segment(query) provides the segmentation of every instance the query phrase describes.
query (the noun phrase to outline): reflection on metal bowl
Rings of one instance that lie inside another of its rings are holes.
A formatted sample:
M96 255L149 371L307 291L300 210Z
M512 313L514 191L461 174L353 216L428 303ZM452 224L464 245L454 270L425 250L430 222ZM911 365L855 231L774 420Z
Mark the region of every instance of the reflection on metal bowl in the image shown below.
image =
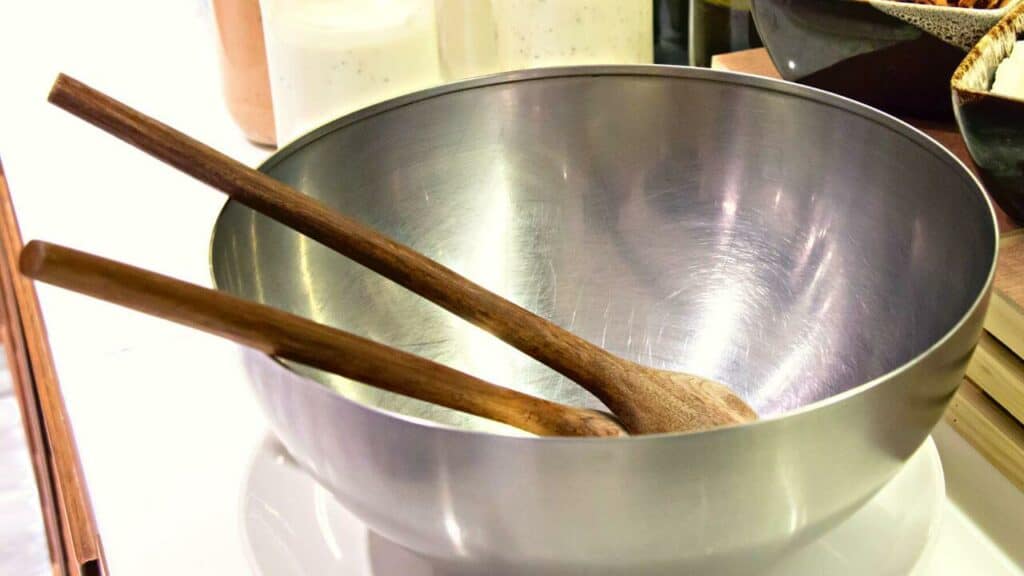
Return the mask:
M978 183L947 151L909 127L860 105L806 87L715 71L648 66L550 69L493 76L410 95L337 120L278 152L262 169L620 355L657 367L692 372L727 383L765 418L754 424L700 433L636 437L617 440L523 438L463 415L427 406L296 366L289 370L259 355L249 357L254 388L282 442L340 501L377 533L428 556L544 570L618 573L638 565L650 571L750 569L819 534L863 504L923 442L958 385L979 334L996 254L995 217ZM238 204L229 203L217 223L212 244L212 271L220 288L345 328L503 384L565 402L598 407L595 398L509 347L347 260Z

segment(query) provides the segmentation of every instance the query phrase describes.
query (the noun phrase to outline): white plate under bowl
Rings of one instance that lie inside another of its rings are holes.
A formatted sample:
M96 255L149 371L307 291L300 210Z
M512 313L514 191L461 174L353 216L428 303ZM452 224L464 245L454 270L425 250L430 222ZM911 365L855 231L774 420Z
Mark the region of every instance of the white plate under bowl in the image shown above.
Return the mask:
M277 441L269 436L252 459L242 501L242 529L250 562L257 574L268 576L306 576L332 574L351 576L439 576L447 573L445 568L373 533L297 465ZM860 510L818 540L797 551L764 573L769 576L831 575L920 576L926 571L930 544L936 539L945 499L944 478L938 452L930 437L899 473Z

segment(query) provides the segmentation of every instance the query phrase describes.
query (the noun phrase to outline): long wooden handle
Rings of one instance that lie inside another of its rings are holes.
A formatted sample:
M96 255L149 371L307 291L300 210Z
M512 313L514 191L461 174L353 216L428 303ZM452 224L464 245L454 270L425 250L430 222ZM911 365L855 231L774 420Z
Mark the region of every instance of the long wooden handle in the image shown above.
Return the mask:
M219 335L258 350L325 370L390 391L508 424L541 435L572 436L624 436L622 428L609 416L599 412L559 404L495 385L437 363L277 309L58 245L33 240L23 251L20 261L21 272L30 277Z
M22 240L10 190L0 164L0 270L5 293L11 340L9 353L18 357L12 365L20 392L26 426L34 429L29 436L30 443L34 441L41 452L42 462L33 457L42 502L44 523L51 537L51 564L62 573L102 576L107 570L102 544L94 517L86 479L81 466L73 429L64 401L40 305L32 282L17 273Z
M49 101L228 195L243 204L337 251L491 333L581 385L614 409L619 399L629 394L614 376L622 370L624 361L587 341L472 282L448 268L360 223L334 211L317 201L76 80L62 74L57 79L49 96Z

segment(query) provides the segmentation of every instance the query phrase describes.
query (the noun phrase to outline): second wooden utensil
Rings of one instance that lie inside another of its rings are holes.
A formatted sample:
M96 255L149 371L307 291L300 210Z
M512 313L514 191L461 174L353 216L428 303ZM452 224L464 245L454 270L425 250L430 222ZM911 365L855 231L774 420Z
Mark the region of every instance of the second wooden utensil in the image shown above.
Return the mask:
M426 359L263 305L72 249L34 240L23 249L20 261L21 272L30 277L219 335L268 354L292 360L341 375L380 388L504 423L541 435L568 436L625 436L622 428L614 419L603 413L559 404L492 384Z
M51 102L233 197L240 202L324 244L491 333L581 385L600 399L631 434L694 431L756 420L756 412L724 385L693 375L654 369L620 358L541 317L489 291L436 262L366 226L332 210L313 199L65 75L59 76L50 94Z
M22 239L13 201L3 169L0 164L0 281L4 286L0 293L5 293L9 327L12 367L16 372L15 379L22 387L20 397L25 403L23 409L30 441L39 447L39 459L34 461L44 518L51 546L51 559L55 574L76 574L97 576L108 573L101 540L93 512L86 480L80 461L74 434L55 365L40 304L32 282L17 273L19 255L22 249Z

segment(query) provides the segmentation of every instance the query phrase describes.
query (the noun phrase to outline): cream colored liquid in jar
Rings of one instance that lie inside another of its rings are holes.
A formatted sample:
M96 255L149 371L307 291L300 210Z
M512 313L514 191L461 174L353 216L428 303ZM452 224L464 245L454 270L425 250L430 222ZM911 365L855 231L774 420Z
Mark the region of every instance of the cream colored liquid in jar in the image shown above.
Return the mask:
M442 71L446 81L451 81L493 73L500 71L496 44L497 34L490 0L435 0L436 18Z
M442 83L432 0L262 0L268 64L278 144L283 144L334 118L387 99Z
M497 46L501 67L506 70L547 66L597 64L651 63L653 59L653 3L647 0L491 0L497 34Z

